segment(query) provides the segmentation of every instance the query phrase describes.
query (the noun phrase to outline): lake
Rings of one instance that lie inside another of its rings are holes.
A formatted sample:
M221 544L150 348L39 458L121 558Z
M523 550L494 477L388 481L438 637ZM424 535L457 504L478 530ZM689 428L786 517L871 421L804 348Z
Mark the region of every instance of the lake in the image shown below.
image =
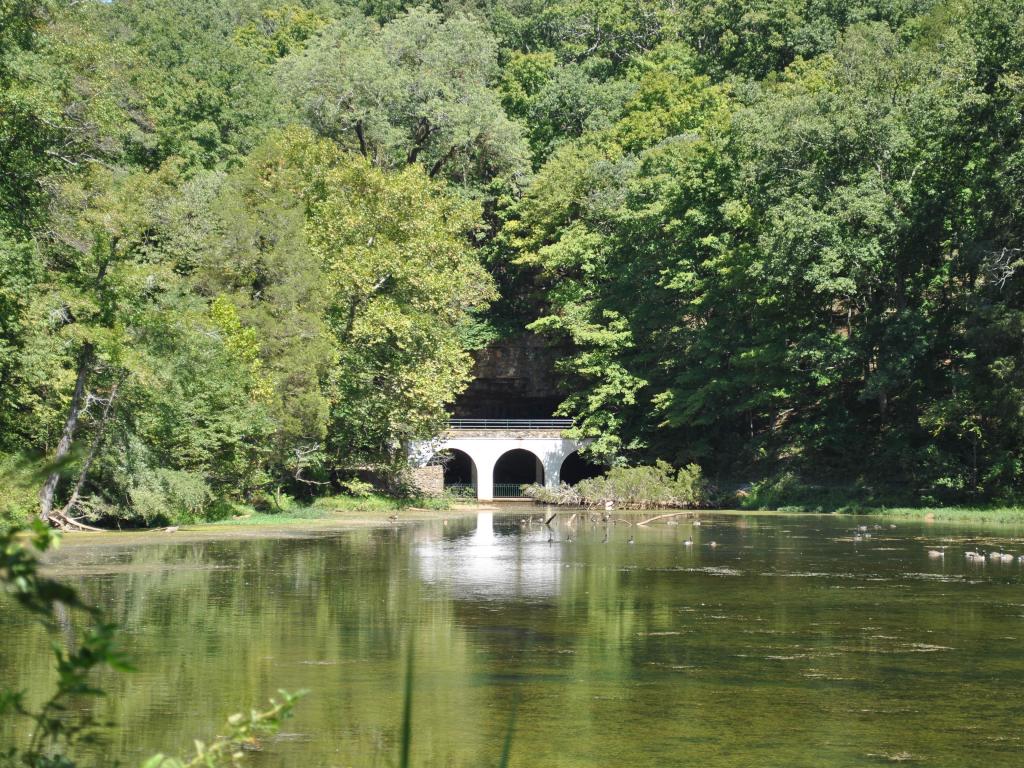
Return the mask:
M116 722L96 762L108 766L113 754L129 767L155 751L185 753L193 738L208 738L232 711L264 701L278 689L309 689L294 718L251 759L261 768L396 765L407 653L414 652L413 765L455 767L496 765L514 708L517 712L511 763L517 766L869 766L901 762L937 766L1021 766L1024 762L1024 573L1021 564L966 563L965 548L1024 550L1024 529L844 517L701 514L702 525L566 523L566 511L552 528L521 520L541 513L533 506L405 527L179 543L168 533L141 544L94 538L63 547L53 562L82 592L124 626L124 645L140 671L103 678L111 696L96 705L99 714ZM0 682L40 690L50 680L49 657L40 633L8 601L0 603ZM0 745L15 737L9 724L0 726ZM927 553L945 546L943 559Z

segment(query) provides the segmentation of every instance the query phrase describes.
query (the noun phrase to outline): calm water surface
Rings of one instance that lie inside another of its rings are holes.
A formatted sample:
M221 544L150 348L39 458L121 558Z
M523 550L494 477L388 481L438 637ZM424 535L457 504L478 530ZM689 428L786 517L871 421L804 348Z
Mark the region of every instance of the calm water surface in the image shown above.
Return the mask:
M312 537L174 544L172 537L143 545L70 545L59 553L58 564L86 594L126 627L125 643L141 672L105 680L112 695L97 708L118 723L97 763L110 766L113 754L131 766L155 750L183 752L241 704L257 703L281 688L311 690L293 719L250 763L257 768L395 765L405 660L411 637L415 655L413 763L423 766L494 766L514 703L519 702L512 763L521 766L864 766L906 761L935 766L1024 766L1024 569L1018 564L968 565L962 551L977 545L1024 553L1024 530L888 522L858 542L851 533L863 518L702 516L703 525L540 525L519 523L528 510L507 515L487 515L412 528L323 534ZM40 635L7 603L0 603L0 681L38 689L50 679ZM928 558L928 547L947 546L945 559ZM13 737L10 724L0 726L0 745Z

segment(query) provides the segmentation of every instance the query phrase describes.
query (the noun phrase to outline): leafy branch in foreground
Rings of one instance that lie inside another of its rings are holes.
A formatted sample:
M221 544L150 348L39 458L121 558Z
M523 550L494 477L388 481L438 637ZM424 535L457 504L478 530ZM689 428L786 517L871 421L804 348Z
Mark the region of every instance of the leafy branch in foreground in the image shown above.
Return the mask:
M196 755L186 760L168 757L158 754L150 758L143 764L142 768L204 768L208 766L237 766L244 758L244 748L258 743L259 737L275 732L282 721L290 717L295 703L305 692L293 694L281 690L281 702L271 699L269 709L262 711L254 709L247 714L237 713L230 716L227 721L228 733L216 737L208 744L198 740L194 743Z
M0 691L0 716L11 715L27 719L33 725L27 748L19 754L13 747L0 755L0 765L19 765L44 768L74 766L67 753L79 744L95 742L100 727L91 714L72 714L71 701L77 697L99 697L104 693L89 681L92 672L103 665L126 672L131 668L115 645L116 626L105 621L97 608L83 604L74 589L39 575L39 555L59 545L59 537L39 520L30 530L14 529L0 536L0 581L19 604L33 614L51 634L57 631L57 617L66 616L69 610L77 610L89 616L90 624L67 648L55 639L51 645L58 673L56 691L36 710L25 705L25 691Z
M36 521L31 528L16 528L0 533L0 583L9 594L38 620L52 636L56 634L71 610L85 614L91 623L66 645L55 639L51 643L57 669L57 688L37 710L26 705L26 691L0 689L0 717L13 716L33 723L26 748L11 747L0 753L0 768L74 768L77 764L72 756L75 746L96 743L103 725L88 713L83 713L72 704L79 697L102 697L105 692L90 681L93 671L105 666L120 671L132 671L132 667L116 646L118 626L105 620L100 609L83 603L72 587L39 575L40 555L59 546L60 536L41 521ZM226 735L215 737L209 744L196 740L194 756L184 760L157 755L144 762L144 768L213 768L238 765L243 758L243 747L255 744L260 736L271 733L291 715L295 703L304 693L290 694L281 690L281 702L271 699L269 709L235 714L228 719Z

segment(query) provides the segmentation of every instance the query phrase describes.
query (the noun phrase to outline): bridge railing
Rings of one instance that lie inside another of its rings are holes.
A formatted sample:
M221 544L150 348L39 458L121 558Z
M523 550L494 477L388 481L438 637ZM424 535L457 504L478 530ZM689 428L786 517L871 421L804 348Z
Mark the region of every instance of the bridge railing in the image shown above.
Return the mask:
M572 418L566 419L548 418L550 419L449 419L449 429L456 430L476 430L480 429L549 430L554 429L563 430L572 428L574 422Z
M518 483L495 483L493 486L493 494L495 499L524 498L523 485Z

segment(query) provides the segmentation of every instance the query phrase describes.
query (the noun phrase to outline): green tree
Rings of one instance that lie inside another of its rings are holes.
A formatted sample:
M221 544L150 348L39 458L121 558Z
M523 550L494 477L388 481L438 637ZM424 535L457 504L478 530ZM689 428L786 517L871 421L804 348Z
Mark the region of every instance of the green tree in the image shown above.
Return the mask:
M498 75L496 43L482 22L461 14L445 19L438 13L414 8L381 27L366 19L350 18L329 27L299 55L283 62L282 82L311 127L383 168L399 168L410 163L422 166L431 178L445 178L470 187L520 169L526 159L520 128L506 117L495 85Z
M232 299L245 326L255 331L275 429L273 465L277 480L306 495L335 470L374 466L397 470L404 441L428 435L444 416L444 407L466 383L470 362L461 331L493 296L493 286L469 244L479 222L479 208L452 195L414 164L399 171L385 171L304 130L294 129L273 136L252 155L242 171L223 185L214 207L218 221L207 236L213 239L193 277L205 292L224 294Z
M461 341L459 329L494 296L491 280L476 258L468 239L479 219L479 209L444 190L415 165L394 173L380 171L359 157L341 156L329 165L316 158L318 193L311 199L307 229L312 252L319 257L328 289L327 318L338 344L340 358L333 386L335 394L329 441L334 463L352 465L367 460L382 462L393 471L404 465L406 441L431 435L445 416L445 407L467 383L471 360Z

